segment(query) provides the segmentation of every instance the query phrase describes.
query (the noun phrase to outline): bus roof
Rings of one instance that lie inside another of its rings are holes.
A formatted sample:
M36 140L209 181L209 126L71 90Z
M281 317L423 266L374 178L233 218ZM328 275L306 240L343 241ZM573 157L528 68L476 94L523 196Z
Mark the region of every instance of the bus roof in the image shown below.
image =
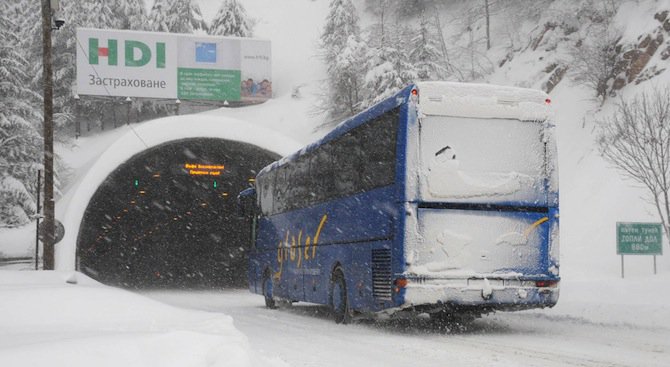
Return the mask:
M418 83L409 85L388 98L338 124L334 129L320 139L289 155L263 168L259 174L272 170L279 166L291 161L323 144L335 139L348 131L397 107L409 101L413 89L417 89L419 97L418 104L420 116L447 116L477 118L493 118L516 119L523 121L546 121L550 116L550 100L549 95L540 90L484 84L435 81Z
M419 92L419 103L421 115L433 115L478 118L494 118L517 119L523 121L546 121L550 116L550 96L543 91L532 89L485 84L446 82L420 82L416 85Z

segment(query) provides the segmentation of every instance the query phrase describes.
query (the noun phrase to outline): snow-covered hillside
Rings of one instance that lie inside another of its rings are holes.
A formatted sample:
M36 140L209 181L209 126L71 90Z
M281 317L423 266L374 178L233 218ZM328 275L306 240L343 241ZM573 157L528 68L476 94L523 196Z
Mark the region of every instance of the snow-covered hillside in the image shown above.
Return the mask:
M283 353L282 330L269 338L277 346L267 346L271 353L261 352L264 348L252 343L235 327L236 323L213 306L207 310L219 313L188 312L163 305L126 292L100 285L80 274L20 272L0 270L0 365L61 365L65 366L116 365L285 365L274 355ZM521 314L532 319L548 315L569 328L582 324L623 326L652 336L660 329L665 336L670 328L670 296L662 290L670 280L669 246L664 245L665 256L657 257L658 274L654 276L652 258L626 256L626 279L620 279L621 258L616 255L615 226L617 221L657 222L653 207L642 199L644 190L627 181L601 158L594 142L596 124L614 111L618 96L632 96L654 87L669 85L670 74L666 71L643 83L627 85L602 104L587 86L573 82L566 76L550 93L555 111L558 136L561 213L561 298L554 309ZM235 109L224 108L203 113L208 118L225 116L277 131L305 144L327 133L321 126L328 118L314 113L318 97L322 94L326 71L318 47L318 41L328 8L328 0L243 0L246 11L257 20L254 36L272 40L274 98L261 105ZM546 12L540 19L524 19L515 28L513 53L505 45L511 41L509 27L500 19L511 14L495 14L492 23L493 47L487 53L489 73L477 81L506 85L542 88L548 77L547 66L568 59L568 44L560 36L544 39L551 47L527 47L552 15ZM86 175L102 154L122 135L132 133L125 125L117 130L79 139L71 145L58 145L57 151L74 170L73 184ZM615 20L623 30L623 38L633 43L658 27L653 14L670 7L670 0L631 0L624 2ZM0 256L31 257L34 251L34 224L18 229L0 229ZM263 323L272 323L286 315L256 317L262 301L240 310L248 330L260 333L247 338L265 343ZM362 349L374 349L387 343L386 329L356 330L355 334L362 334ZM661 365L670 352L666 349L654 349L641 341L640 352L649 358L643 361ZM445 33L456 32L461 28L454 16L463 3L447 8L442 16ZM294 310L288 317L297 331L290 331L289 339L299 340L307 345L312 341L309 335L302 335L301 319ZM491 365L514 366L515 357L481 347L478 338L472 350L483 349L492 359L501 354L506 357ZM211 20L221 0L199 0L205 20ZM375 22L375 15L364 11L367 1L356 0L364 26ZM322 330L318 312L308 311L316 321L308 323L308 329ZM564 329L562 348L579 350L580 345L570 346L570 333ZM336 341L319 337L317 348L330 349ZM613 358L626 366L630 357L615 353ZM667 62L658 54L650 62L661 67ZM455 38L454 49L465 46L467 38ZM466 353L457 355L461 363L472 356ZM513 334L532 333L530 325ZM463 338L449 338L458 348ZM588 358L584 365L603 365ZM416 365L428 365L418 354ZM348 357L342 363L357 361L356 357ZM301 98L291 97L297 87ZM386 355L388 365L398 365ZM68 202L58 202L56 206L67 206ZM583 333L579 336L585 340L591 336ZM338 350L328 355L348 353ZM78 285L65 283L77 279ZM198 120L198 115L184 117ZM184 299L175 303L188 304Z
M588 276L617 278L621 261L615 252L615 222L620 221L656 221L652 206L642 199L646 192L625 179L599 156L594 143L595 125L614 110L617 97L608 98L601 107L592 90L565 77L551 93L557 117L561 191L561 209L562 275L567 278ZM320 29L328 10L327 1L288 0L279 5L267 0L247 0L244 5L256 21L255 36L273 40L273 73L275 80L275 98L262 105L239 109L219 109L205 114L233 117L279 131L305 144L326 132L318 129L326 117L312 113L320 95L325 72L318 45ZM522 45L510 56L508 47L498 46L509 43L502 21L494 16L492 22L492 48L486 56L491 60L510 59L483 80L497 84L541 88L548 74L542 70L555 61L568 59L566 41L559 38L544 41L547 47L530 48ZM623 31L623 39L633 42L658 27L653 15L670 7L670 2L647 0L624 2L615 20ZM121 134L122 129L78 140L71 146L61 146L59 153L75 170L77 178L95 162L95 158ZM32 256L32 225L16 230L0 230L3 245L0 250L5 256ZM654 87L667 85L670 75L665 72L646 82L625 87L619 95L631 96ZM629 276L649 276L652 268L652 260L647 257L627 257L626 265ZM542 22L550 21L551 11L540 18L540 24L528 19L516 27L522 34L516 38L529 42L535 39ZM203 0L201 5L205 18L212 17L219 1ZM373 23L376 15L364 11L364 1L357 1L363 24ZM657 260L660 274L670 270L670 261L660 256ZM458 22L445 22L445 33L455 32ZM451 10L458 11L458 4L441 16L445 19L454 19ZM292 98L291 93L299 86L302 98ZM657 56L654 63L664 62Z
M558 133L561 192L561 210L562 276L580 278L584 276L616 278L619 274L620 260L615 251L615 222L620 221L656 221L652 206L642 199L646 192L625 179L600 157L595 147L594 132L597 123L614 111L617 98L612 96L601 106L590 89L565 77L551 93L555 110ZM255 37L273 40L273 73L275 81L275 98L262 105L239 109L222 109L206 112L207 115L229 116L282 132L305 144L326 132L318 127L325 121L324 115L314 115L314 107L321 93L325 72L317 41L328 9L327 1L288 0L280 5L264 0L249 0L244 2L248 12L256 20ZM491 60L509 60L486 76L484 81L497 84L541 88L547 77L546 66L556 61L568 59L567 39L547 37L541 47L534 48L522 43L512 55L506 45L510 43L501 14L492 18L492 48L486 56ZM647 0L624 2L615 20L623 31L623 39L633 42L658 27L653 15L670 7L670 2ZM107 146L124 133L125 128L75 141L74 146L61 146L59 153L75 170L75 180L84 173ZM32 225L16 230L0 230L3 245L0 250L5 256L31 256L33 249ZM515 37L528 43L535 39L542 24L550 20L555 11L543 14L539 24L527 18L517 28L521 35ZM666 85L670 77L667 71L644 83L626 86L619 95L631 96L654 87ZM629 276L649 276L652 268L652 260L647 257L626 257L626 265ZM201 5L205 19L213 16L219 1L202 0ZM364 11L365 1L356 2L364 25L375 22L375 15ZM660 256L657 260L660 274L670 270L670 261ZM444 33L455 32L460 25L455 20L444 24ZM461 5L455 4L441 16L449 21ZM296 86L300 88L301 99L290 97ZM657 56L654 63L664 62ZM553 4L553 8L560 9L558 4Z

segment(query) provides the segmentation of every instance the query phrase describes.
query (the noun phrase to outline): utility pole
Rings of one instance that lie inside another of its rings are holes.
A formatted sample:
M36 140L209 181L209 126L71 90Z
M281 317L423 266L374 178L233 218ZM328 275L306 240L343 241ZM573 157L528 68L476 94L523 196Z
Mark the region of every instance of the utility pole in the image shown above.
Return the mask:
M42 28L43 50L43 75L44 131L43 135L44 143L44 217L43 226L44 230L43 235L43 270L54 270L55 209L54 194L53 183L54 185L53 156L53 79L52 56L52 44L51 35L52 31L51 20L51 0L41 0L42 8Z

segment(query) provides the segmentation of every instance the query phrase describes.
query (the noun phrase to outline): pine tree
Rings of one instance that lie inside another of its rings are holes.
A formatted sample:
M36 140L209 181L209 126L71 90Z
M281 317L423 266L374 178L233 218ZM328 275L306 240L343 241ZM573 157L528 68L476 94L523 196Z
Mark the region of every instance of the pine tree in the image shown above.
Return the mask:
M224 0L221 5L209 28L209 33L212 35L228 36L245 37L252 37L253 33L253 22L249 19L243 6L238 0Z
M153 30L161 32L184 33L193 33L197 31L207 31L207 26L202 16L200 9L195 0L156 0L149 15L151 26Z
M327 64L328 76L328 90L322 102L323 108L328 111L331 117L340 117L344 115L352 115L362 110L363 80L365 60L364 58L367 53L367 47L360 39L360 29L358 24L359 18L351 0L331 0L329 11L321 38L321 47L324 51L324 58Z
M113 0L111 9L117 20L116 24L114 28L118 29L141 30L150 30L147 15L145 8L145 0Z
M362 110L362 99L364 95L364 82L363 77L365 73L365 56L368 52L367 45L352 34L347 42L328 69L330 78L331 96L330 96L332 104L331 111L334 114L345 113L349 115L353 115Z
M10 13L0 8L0 59L0 117L0 226L10 226L26 224L30 216L35 213L35 198L30 193L35 191L34 183L41 155L42 140L38 131L42 117L39 108L40 97L28 87L28 62L17 52L19 41L14 32L17 25L5 16Z
M444 79L447 75L447 70L443 64L445 59L440 48L435 32L431 32L431 25L426 16L425 12L422 12L420 26L411 41L411 49L409 53L411 62L415 65L417 72L417 76L419 80L439 80Z
M397 31L392 35L389 31L383 36L380 48L372 50L368 56L369 63L368 67L368 71L365 77L365 83L368 94L363 105L370 106L390 96L414 81L417 80L418 76L415 65L410 62L408 55L404 50L408 49L407 43L408 35L412 33L405 27L399 26L392 28Z
M330 4L329 11L321 38L321 46L326 52L326 60L329 60L339 53L346 45L350 36L360 37L360 28L358 24L359 20L356 10L351 0L332 0Z

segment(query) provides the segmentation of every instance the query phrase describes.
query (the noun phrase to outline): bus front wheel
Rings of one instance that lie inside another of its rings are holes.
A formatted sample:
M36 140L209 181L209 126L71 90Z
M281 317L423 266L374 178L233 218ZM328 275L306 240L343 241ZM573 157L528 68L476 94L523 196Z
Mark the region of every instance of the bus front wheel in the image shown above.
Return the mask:
M345 279L342 270L338 268L333 273L331 278L330 297L331 295L330 303L334 316L335 322L339 324L340 323L347 324L351 322L352 314L348 298Z
M272 309L276 309L276 303L273 297L273 285L272 280L269 273L266 273L263 278L262 287L265 300L265 304L267 308Z

